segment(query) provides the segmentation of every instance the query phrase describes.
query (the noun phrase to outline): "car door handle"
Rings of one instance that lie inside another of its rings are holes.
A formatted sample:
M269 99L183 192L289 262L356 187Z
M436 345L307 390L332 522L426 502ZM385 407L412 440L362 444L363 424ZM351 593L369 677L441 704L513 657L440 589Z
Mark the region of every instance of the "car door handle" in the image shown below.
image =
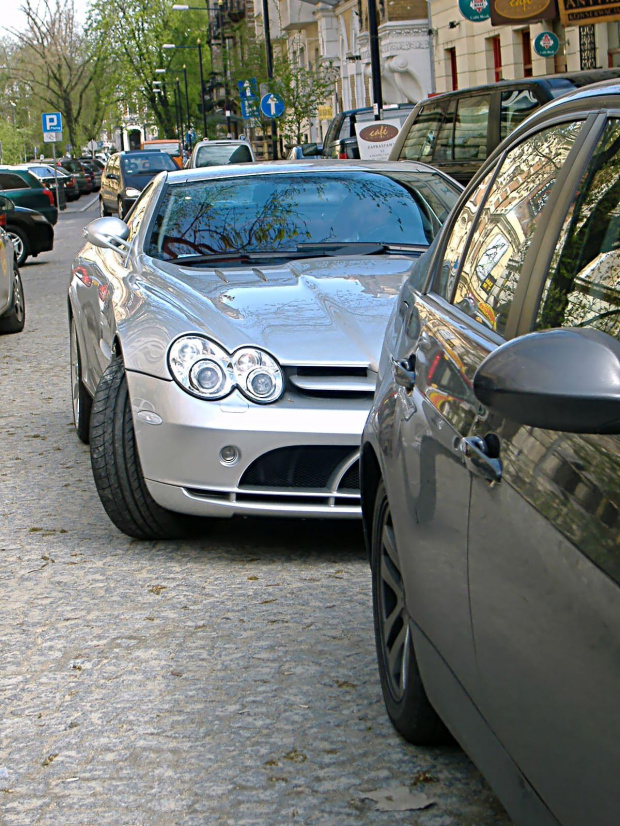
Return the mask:
M483 478L492 485L497 483L501 480L502 474L502 464L500 459L488 455L488 448L484 439L477 436L462 439L459 446L466 466L470 471Z
M392 357L391 361L393 374L396 384L410 391L414 387L416 376L414 366L415 368L415 356L411 356L407 359L398 360Z

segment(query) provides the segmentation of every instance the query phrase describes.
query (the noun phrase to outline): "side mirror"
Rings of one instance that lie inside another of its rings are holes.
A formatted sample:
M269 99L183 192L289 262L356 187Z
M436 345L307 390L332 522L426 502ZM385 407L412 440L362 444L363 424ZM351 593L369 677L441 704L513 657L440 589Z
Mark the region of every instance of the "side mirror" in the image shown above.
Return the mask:
M314 157L318 155L320 150L316 143L308 143L310 144L304 144L301 148L303 157Z
M126 242L129 234L129 228L125 222L118 218L113 216L97 218L84 228L83 233L88 242L98 247L111 249L118 252L122 248L128 249L130 245Z
M620 342L595 328L568 328L532 333L506 343L495 350L480 365L474 377L474 392L478 400L490 410L523 425L573 433L620 434Z

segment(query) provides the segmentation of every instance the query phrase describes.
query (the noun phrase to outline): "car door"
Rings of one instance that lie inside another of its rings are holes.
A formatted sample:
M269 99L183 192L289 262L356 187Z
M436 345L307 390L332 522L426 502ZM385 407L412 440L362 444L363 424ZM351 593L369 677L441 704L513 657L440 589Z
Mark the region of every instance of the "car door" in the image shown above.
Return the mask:
M500 445L502 480L494 486L475 476L472 487L469 535L469 575L473 625L485 716L502 743L563 826L612 826L620 817L620 590L620 437L607 435L582 435L523 426L493 417L478 424L477 435L493 432ZM570 188L555 209L569 212L549 240L550 257L541 256L524 301L524 328L594 327L620 339L620 119L608 123L573 197Z

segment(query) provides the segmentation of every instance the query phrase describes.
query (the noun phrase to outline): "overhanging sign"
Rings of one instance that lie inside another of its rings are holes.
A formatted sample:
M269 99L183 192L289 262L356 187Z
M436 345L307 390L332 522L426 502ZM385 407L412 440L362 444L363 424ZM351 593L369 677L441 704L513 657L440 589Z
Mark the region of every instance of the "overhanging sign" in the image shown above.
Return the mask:
M560 19L564 26L579 26L620 20L620 0L574 0L558 0Z
M490 13L492 25L516 24L557 18L556 0L490 0Z

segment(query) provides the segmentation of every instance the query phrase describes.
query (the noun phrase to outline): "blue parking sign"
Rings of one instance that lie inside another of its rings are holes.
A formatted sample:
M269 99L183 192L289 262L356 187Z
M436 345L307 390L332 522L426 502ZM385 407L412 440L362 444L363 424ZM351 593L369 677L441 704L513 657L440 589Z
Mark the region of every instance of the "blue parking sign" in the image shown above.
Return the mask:
M62 116L60 112L55 112L53 113L48 113L42 114L42 129L44 133L55 132L62 132Z

